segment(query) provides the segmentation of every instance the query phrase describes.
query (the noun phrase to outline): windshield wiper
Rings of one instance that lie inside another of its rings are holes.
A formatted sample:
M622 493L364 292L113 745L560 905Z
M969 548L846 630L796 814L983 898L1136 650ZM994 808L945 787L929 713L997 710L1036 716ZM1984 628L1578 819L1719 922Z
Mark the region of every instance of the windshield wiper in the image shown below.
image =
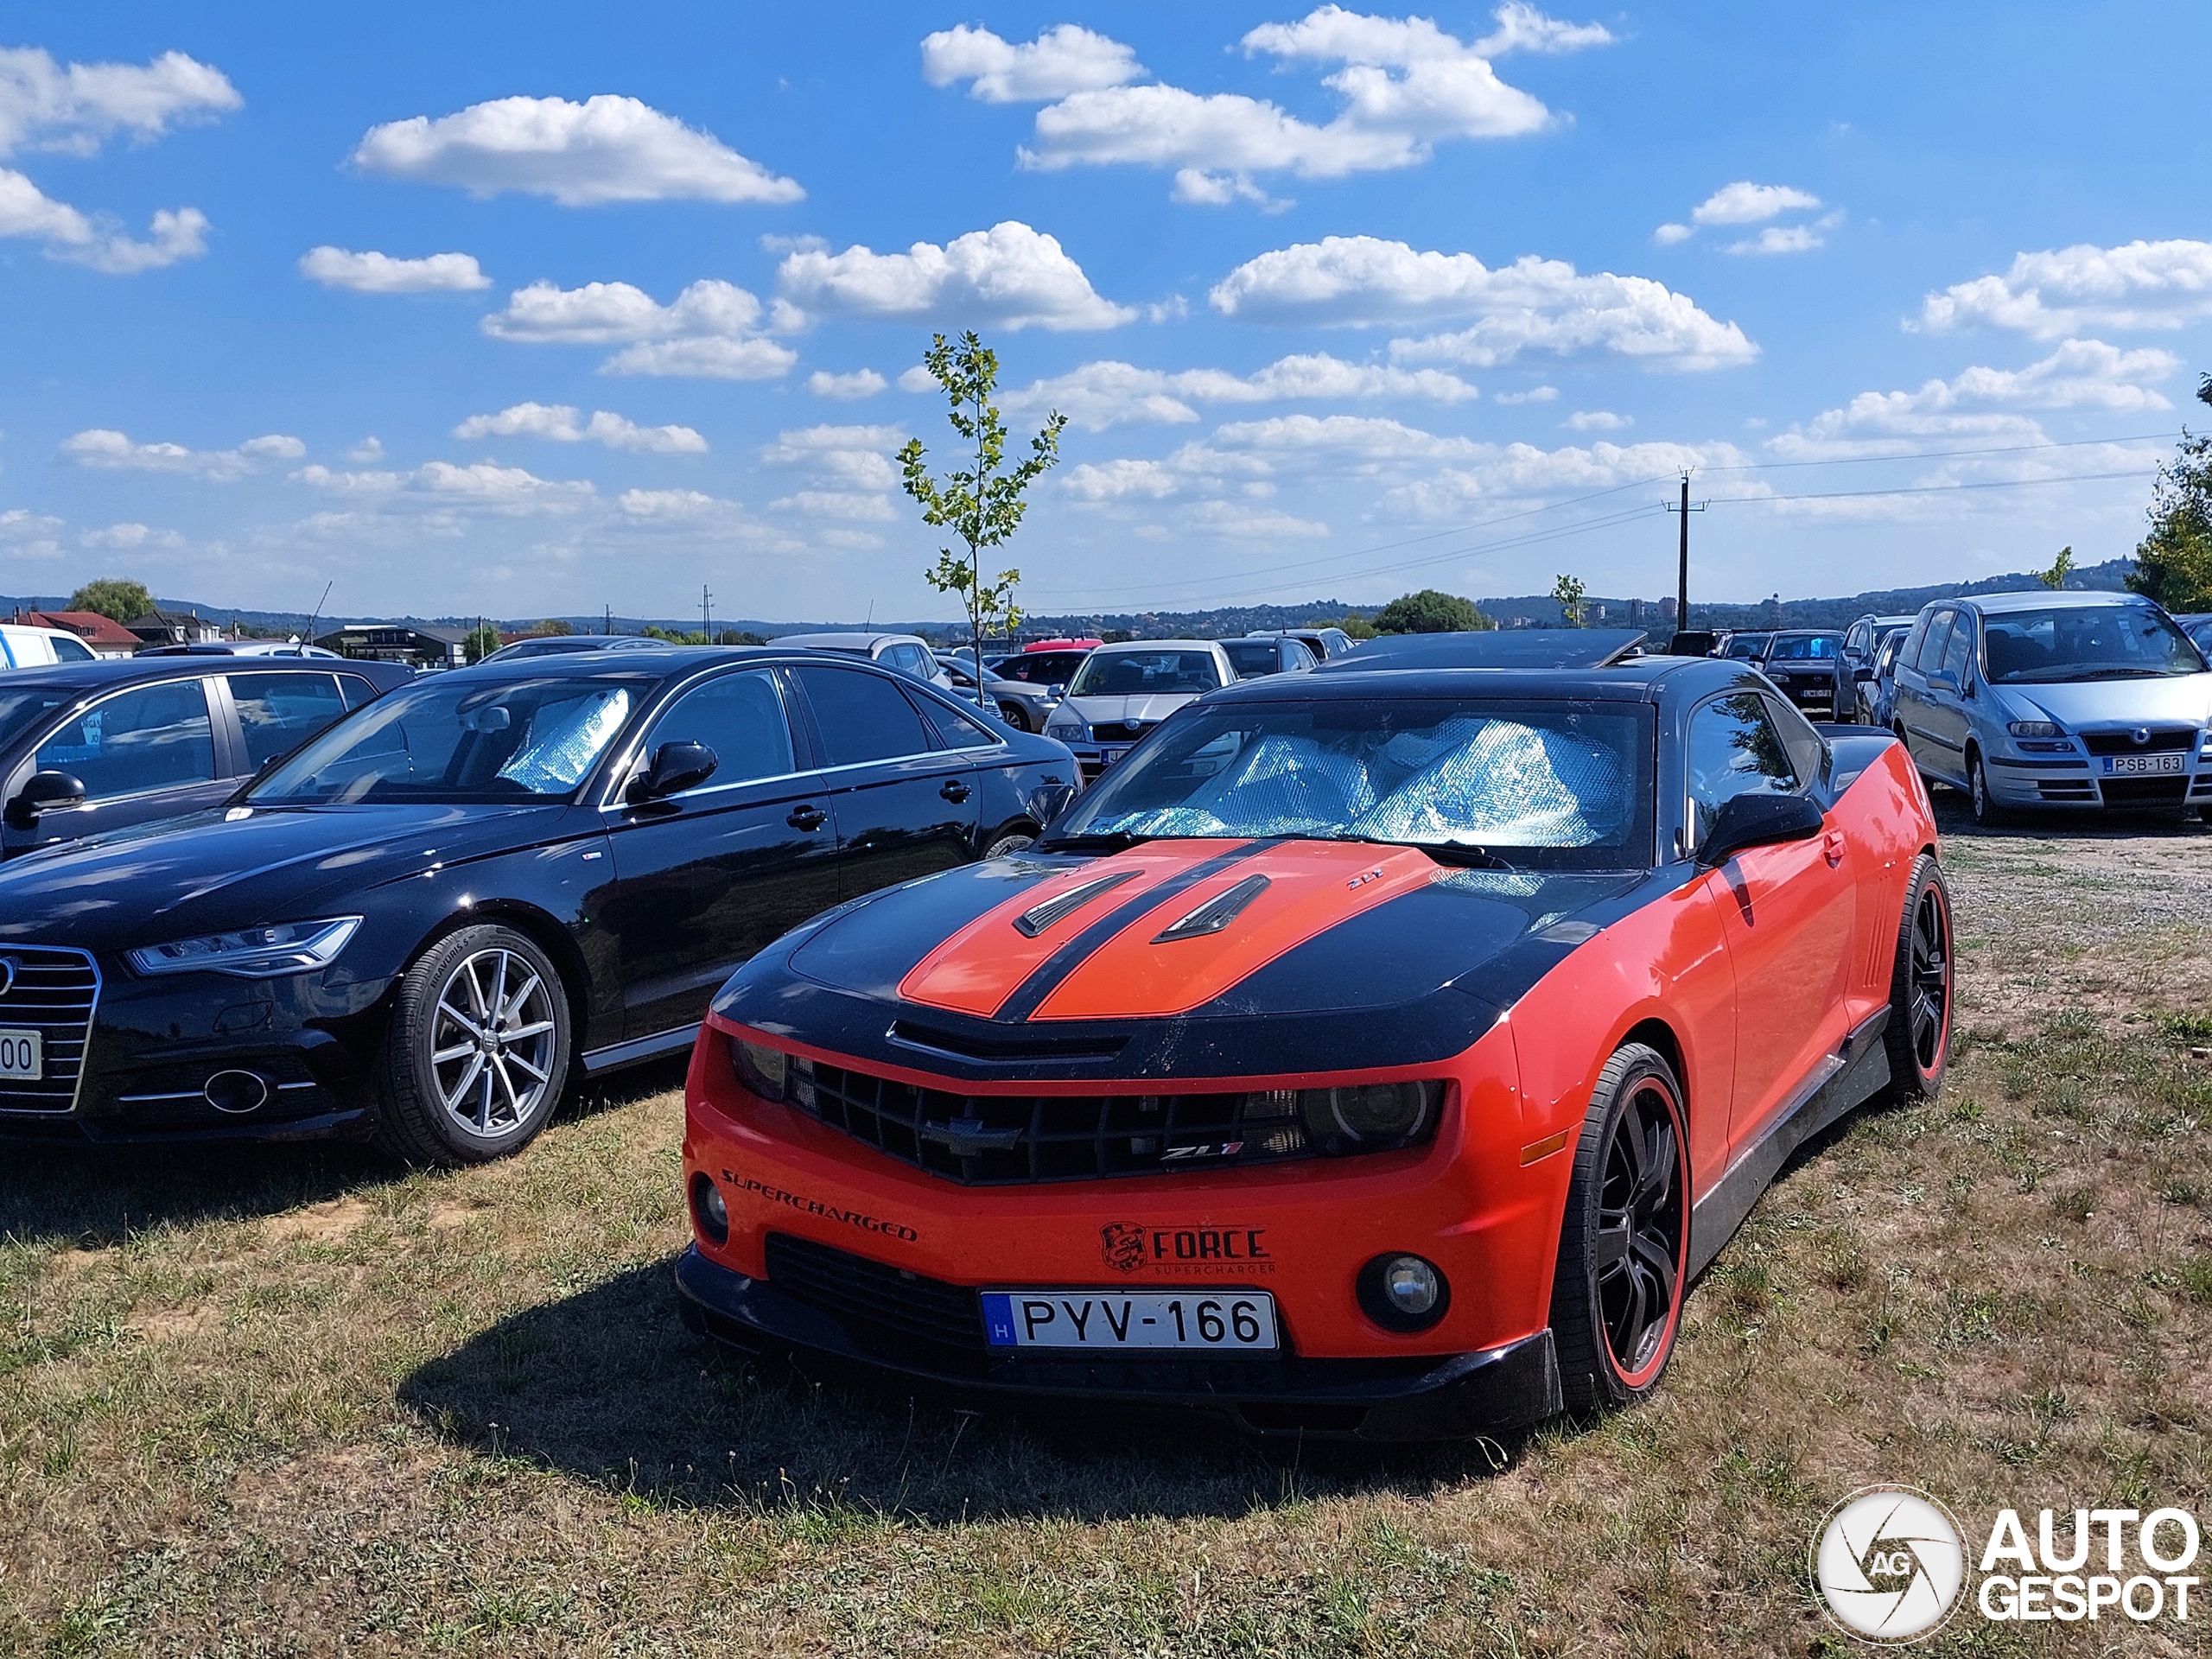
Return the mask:
M1126 831L1078 834L1049 837L1035 842L1035 850L1041 852L1109 853L1122 850L1154 838L1151 836Z

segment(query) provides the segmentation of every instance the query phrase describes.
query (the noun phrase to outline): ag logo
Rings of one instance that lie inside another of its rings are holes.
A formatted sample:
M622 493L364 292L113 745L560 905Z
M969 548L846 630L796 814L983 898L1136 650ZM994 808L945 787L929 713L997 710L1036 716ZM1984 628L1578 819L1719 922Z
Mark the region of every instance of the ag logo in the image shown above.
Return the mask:
M1916 1488L1883 1484L1855 1491L1830 1512L1815 1541L1813 1576L1830 1618L1848 1634L1873 1643L1903 1643L1932 1634L1947 1620L1960 1599L1966 1568L1962 1535L1955 1519L1939 1502Z
M1141 1224L1114 1224L1102 1229L1102 1250L1106 1265L1123 1274L1136 1273L1145 1266L1147 1259L1146 1230Z

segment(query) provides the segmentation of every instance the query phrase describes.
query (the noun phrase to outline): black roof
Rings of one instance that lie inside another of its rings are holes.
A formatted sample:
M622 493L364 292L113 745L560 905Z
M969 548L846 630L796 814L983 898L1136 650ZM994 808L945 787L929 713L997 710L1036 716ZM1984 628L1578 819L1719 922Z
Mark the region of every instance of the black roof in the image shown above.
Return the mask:
M1575 629L1561 628L1450 632L1384 637L1320 666L1315 671L1338 675L1382 668L1553 668L1599 667L1620 659L1647 638L1642 629Z

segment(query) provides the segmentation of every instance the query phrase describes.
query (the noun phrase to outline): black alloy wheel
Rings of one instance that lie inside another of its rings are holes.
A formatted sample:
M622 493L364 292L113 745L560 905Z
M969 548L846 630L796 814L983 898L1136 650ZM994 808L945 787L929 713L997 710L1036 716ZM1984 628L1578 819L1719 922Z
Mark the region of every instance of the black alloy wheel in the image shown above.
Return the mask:
M1890 1013L1884 1033L1895 1094L1905 1100L1932 1098L1940 1091L1947 1067L1952 1006L1955 951L1948 888L1935 857L1923 854L1915 861L1902 913L1893 972Z
M378 1137L395 1154L417 1166L454 1167L482 1162L513 1153L536 1137L551 1116L564 1086L569 1058L570 1013L567 992L556 969L533 940L505 926L465 927L437 941L416 961L401 981L384 1057Z
M1586 1116L1570 1181L1553 1298L1552 1325L1566 1403L1578 1415L1625 1406L1651 1392L1670 1356L1684 1295L1688 1237L1687 1139L1681 1088L1665 1058L1649 1046L1631 1044L1616 1052L1602 1074Z

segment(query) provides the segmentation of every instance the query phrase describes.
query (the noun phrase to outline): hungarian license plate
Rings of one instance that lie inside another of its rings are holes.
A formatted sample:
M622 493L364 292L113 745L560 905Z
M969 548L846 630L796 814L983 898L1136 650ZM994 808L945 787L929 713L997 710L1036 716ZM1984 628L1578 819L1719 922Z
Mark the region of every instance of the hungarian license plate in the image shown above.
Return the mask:
M16 1080L37 1081L42 1079L42 1060L41 1033L35 1030L16 1029L0 1029L0 1077Z
M1111 766L1128 753L1131 744L1101 748L1100 763L1102 769Z
M1274 1351L1279 1346L1273 1296L1265 1292L1112 1294L1082 1290L1031 1289L982 1292L982 1300L989 1345L1005 1348L1101 1349L1176 1349Z
M2177 751L2142 754L2108 755L2101 758L2101 775L2107 776L2178 775L2184 772L2184 756Z

